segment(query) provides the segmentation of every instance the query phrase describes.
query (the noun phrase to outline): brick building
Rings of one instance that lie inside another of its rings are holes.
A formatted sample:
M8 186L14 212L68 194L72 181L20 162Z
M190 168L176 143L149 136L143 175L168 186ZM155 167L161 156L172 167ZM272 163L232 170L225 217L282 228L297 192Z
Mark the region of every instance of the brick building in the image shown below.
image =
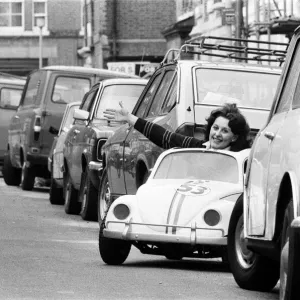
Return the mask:
M87 66L110 68L116 70L137 73L136 66L141 64L141 62L157 63L161 61L165 54L167 49L167 44L162 31L169 25L176 21L176 0L85 0L85 7L84 11L87 16L85 20L85 43L79 51L79 55L83 58Z
M83 65L83 60L77 54L77 49L82 47L84 34L83 29L83 0L0 0L0 71L20 75L25 75L32 70L39 67L40 47L39 38L41 29L37 26L39 21L44 24L42 31L43 36L42 41L42 48L43 66L48 65Z

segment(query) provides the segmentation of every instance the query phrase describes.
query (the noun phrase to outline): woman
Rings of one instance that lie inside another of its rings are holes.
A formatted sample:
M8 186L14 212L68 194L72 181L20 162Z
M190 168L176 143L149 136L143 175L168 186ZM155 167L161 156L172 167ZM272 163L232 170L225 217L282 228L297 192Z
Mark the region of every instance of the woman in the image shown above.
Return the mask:
M205 141L200 140L195 138L186 136L169 131L158 125L135 116L130 113L124 108L122 103L120 103L121 108L120 110L112 109L107 109L104 113L105 117L110 120L121 121L125 121L131 125L137 130L143 134L151 141L160 147L167 149L175 147L188 148L202 148L220 150L240 151L250 147L250 143L248 137L250 130L248 123L235 104L226 104L219 108L212 111L210 115L206 120L207 121L205 137Z

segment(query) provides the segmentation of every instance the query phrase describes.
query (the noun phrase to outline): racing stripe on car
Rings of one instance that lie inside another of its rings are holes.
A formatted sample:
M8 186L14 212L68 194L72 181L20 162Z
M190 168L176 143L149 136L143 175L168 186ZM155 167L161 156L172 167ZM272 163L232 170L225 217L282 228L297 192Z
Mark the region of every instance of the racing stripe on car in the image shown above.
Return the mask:
M180 193L180 197L177 207L174 220L173 224L176 225L178 224L179 215L181 210L184 199L185 199L185 195L181 194ZM176 234L176 229L177 229L176 227L172 227L172 234Z
M171 203L168 214L167 219L167 224L169 224L170 223L171 215L173 208L175 202L177 197L179 196L179 194L177 191L174 195L172 200ZM170 227L166 227L166 235L168 232L168 228Z
M176 192L173 197L169 210L167 220L167 224L170 224L170 219L174 220L174 222L172 222L173 225L176 219L178 223L178 219L182 203L185 197L186 196L177 192ZM168 233L169 229L169 227L166 227L166 233ZM174 207L177 207L176 211L175 209L174 211ZM172 227L171 225L170 228Z

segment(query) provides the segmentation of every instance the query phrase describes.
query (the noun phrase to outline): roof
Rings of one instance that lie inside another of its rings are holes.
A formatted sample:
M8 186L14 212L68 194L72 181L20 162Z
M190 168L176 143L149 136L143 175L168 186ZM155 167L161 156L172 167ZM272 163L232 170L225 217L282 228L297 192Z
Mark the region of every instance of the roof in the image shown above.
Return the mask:
M171 153L178 152L206 152L219 153L235 157L237 159L243 158L241 159L243 159L248 156L251 150L250 148L245 149L240 151L234 152L236 151L220 150L209 149L201 148L173 148L165 151L161 154L161 157L163 157Z
M13 77L9 78L0 77L0 84L9 84L22 85L24 86L26 82L26 79L22 79L14 78Z
M242 71L260 72L264 72L277 74L281 74L282 70L282 68L273 66L254 64L246 63L242 63L222 62L212 61L190 60L179 60L178 63L179 66L189 65L189 67L203 66L206 67L227 69L230 70L230 69Z
M115 76L117 75L121 77L133 77L140 78L137 76L128 74L121 72L111 71L106 69L94 68L85 67L77 66L65 66L59 65L61 66L51 66L43 67L42 70L59 71L63 71L68 72L68 71L80 73L85 74L92 74L90 73L97 75L105 74Z
M71 102L67 104L67 107L78 106L80 106L81 102L79 101L75 102Z
M102 84L106 86L108 85L129 84L137 84L146 85L148 82L149 81L145 79L125 78L114 78L112 79L106 79L102 81Z

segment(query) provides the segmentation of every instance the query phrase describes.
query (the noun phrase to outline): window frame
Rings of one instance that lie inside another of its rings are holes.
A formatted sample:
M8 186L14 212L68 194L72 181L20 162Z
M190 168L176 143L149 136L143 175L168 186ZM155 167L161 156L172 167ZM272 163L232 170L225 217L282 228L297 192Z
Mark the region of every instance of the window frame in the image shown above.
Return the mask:
M40 32L40 28L37 26L35 26L35 18L42 17L44 17L45 23L43 28L42 29L43 33L48 31L48 0L33 0L32 3L32 31L36 33L38 33ZM45 5L45 13L35 13L34 10L34 4L37 3L44 3Z
M80 76L74 76L71 74L66 73L62 74L51 74L54 75L52 86L51 96L50 99L51 103L58 104L69 104L67 103L61 102L57 102L53 101L53 95L54 93L57 80L62 77L67 78L85 79L85 80L89 81L90 85L89 84L89 89L87 93L90 91L92 82L90 77Z
M4 86L0 88L0 109L17 110L17 109L20 105L22 96L22 90L24 90L20 87L14 86L15 87L9 86ZM20 99L19 104L18 106L14 106L10 105L6 107L2 106L2 91L5 90L10 90L19 91L21 92L21 96Z
M11 4L14 3L21 3L21 7L22 5L20 16L21 14L21 26L0 26L1 30L1 36L3 33L18 32L23 32L25 27L25 21L24 23L25 16L24 5L25 1L23 0L1 0L0 2L4 3L8 3L10 4L9 6L10 10L9 12L10 20L11 22L12 13Z
M162 108L166 100L167 95L169 94L170 88L172 86L175 74L176 74L176 70L175 70L171 68L167 68L165 69L164 69L163 73L160 79L160 81L152 97L151 101L146 110L148 112L147 113L143 115L147 118L152 118L154 117L161 116ZM172 74L171 79L170 77L169 85L165 91L164 89L164 96L160 104L156 115L149 116L149 114L151 110L155 100L158 92L164 83L165 82L163 82L169 72L173 73Z
M144 89L133 111L133 115L136 115L144 101L145 97L152 86L152 85L156 78L158 78L158 85L155 89L151 97L151 99L152 101L153 95L155 95L158 88L160 84L161 80L163 76L163 71L165 70L160 69L152 75L149 82ZM150 102L146 104L146 107L142 115L139 115L140 118L142 118L146 115L150 105L151 105L151 100Z

